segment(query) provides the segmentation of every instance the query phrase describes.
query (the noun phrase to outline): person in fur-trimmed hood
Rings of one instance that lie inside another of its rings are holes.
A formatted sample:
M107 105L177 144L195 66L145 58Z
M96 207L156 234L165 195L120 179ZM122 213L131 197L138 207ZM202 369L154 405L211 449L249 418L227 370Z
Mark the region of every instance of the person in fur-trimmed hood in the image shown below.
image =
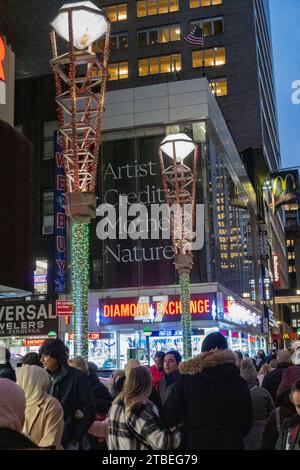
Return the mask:
M204 340L202 346L202 353L188 361L181 363L180 368L181 375L176 383L162 409L162 415L165 426L173 426L183 422L184 428L184 437L183 448L189 450L207 450L244 449L243 438L250 432L252 425L252 408L251 397L247 383L240 375L236 364L236 355L228 349L227 341L221 333L216 332L208 335Z

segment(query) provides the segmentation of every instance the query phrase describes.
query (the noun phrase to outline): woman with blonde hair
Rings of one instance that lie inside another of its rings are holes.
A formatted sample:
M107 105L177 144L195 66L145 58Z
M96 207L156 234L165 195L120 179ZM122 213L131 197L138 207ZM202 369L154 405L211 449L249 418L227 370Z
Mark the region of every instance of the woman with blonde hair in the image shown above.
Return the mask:
M109 450L145 450L150 449L161 450L159 449L168 450L175 449L181 444L181 434L177 428L165 429L160 420L157 408L148 398L152 391L152 378L149 369L143 366L139 366L131 369L125 382L124 387L120 394L116 397L108 414L108 427L107 444Z
M265 364L264 363L260 369L257 374L257 378L259 382L259 386L261 386L262 383L264 378L272 369L270 364L266 363Z

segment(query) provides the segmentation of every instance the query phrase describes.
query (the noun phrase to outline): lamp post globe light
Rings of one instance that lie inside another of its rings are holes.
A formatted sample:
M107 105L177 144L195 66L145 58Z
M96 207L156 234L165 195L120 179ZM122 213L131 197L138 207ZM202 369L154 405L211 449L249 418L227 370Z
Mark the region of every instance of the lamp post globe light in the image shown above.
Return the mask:
M192 345L191 341L192 337L190 303L190 273L193 263L191 248L192 235L195 223L195 203L196 195L197 163L199 152L198 146L194 143L192 139L185 134L172 134L164 138L159 147L160 163L166 201L169 207L170 228L174 253L174 263L179 275L181 306L181 320L183 336L183 353L185 361L192 356Z
M66 214L71 220L71 276L72 284L71 289L74 308L74 353L88 359L88 317L89 265L89 228L91 219L96 215L96 200L95 191L99 151L102 137L102 119L104 108L105 92L108 75L108 66L110 31L110 24L103 11L89 1L64 4L51 24L52 30L50 34L53 58L50 63L55 75L56 99L63 160L66 176L66 189L65 206ZM103 55L95 54L92 50L92 43L104 37ZM62 54L58 55L57 42L57 35L63 38L66 47Z

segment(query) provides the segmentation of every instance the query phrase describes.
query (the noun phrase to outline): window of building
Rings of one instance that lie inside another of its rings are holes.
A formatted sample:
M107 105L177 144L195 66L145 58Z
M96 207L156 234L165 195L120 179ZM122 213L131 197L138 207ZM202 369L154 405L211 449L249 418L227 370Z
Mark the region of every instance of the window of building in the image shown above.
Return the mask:
M295 258L295 252L294 251L292 252L288 252L288 259L290 260L294 260Z
M54 157L54 132L59 129L58 128L58 122L56 121L45 121L43 124L43 134L42 138L43 144L42 155L43 159L49 159Z
M290 265L288 268L288 272L291 273L296 273L296 266L294 265Z
M153 28L149 29L141 30L137 32L137 44L141 46L150 45L159 43L159 44L176 41L180 40L180 24L174 24L176 25L165 26L157 28Z
M225 47L215 47L210 49L198 50L192 52L192 58L193 68L202 67L204 62L204 67L220 66L226 64L225 53Z
M217 96L227 96L228 92L227 87L227 79L225 78L219 78L221 79L216 79L210 80L210 85L213 93Z
M104 8L108 17L111 22L115 22L127 20L127 6L126 2L121 4L108 6L109 7Z
M36 269L34 272L34 293L39 294L47 294L48 288L48 263L47 259L36 259Z
M224 32L224 24L222 16L217 18L211 18L200 20L194 21L190 23L190 27L191 31L195 26L198 26L202 31L203 38L204 37L219 34Z
M170 55L157 57L152 57L141 59L139 61L139 76L144 76L163 73L168 73L181 70L181 54L174 54Z
M128 77L128 62L121 62L119 63L114 63L109 65L109 80L111 81L116 80L127 79Z
M54 228L54 193L53 191L45 190L44 192L43 190L42 201L42 234L45 235L53 234Z
M211 6L216 5L221 5L223 0L190 0L190 8L194 8Z
M112 50L116 50L123 49L128 47L128 34L126 33L120 33L116 34L112 34L111 37L111 48ZM103 46L102 49L100 50L103 50Z
M137 0L137 17L141 17L170 13L179 10L179 0Z
M286 244L287 247L291 247L294 246L295 240L291 239L287 239Z

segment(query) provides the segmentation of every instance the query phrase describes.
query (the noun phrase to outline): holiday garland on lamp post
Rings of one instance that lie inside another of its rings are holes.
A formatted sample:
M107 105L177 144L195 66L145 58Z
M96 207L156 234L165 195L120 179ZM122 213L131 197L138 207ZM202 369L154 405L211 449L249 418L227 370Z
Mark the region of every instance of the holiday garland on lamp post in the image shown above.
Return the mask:
M174 254L174 263L179 276L181 304L181 321L183 336L183 353L185 361L192 356L192 335L190 305L190 273L193 263L192 259L191 244L195 222L195 203L198 153L198 147L186 134L175 134L169 135L162 141L159 149L161 170L163 179L163 184L166 200L169 207L170 225ZM187 165L187 158L192 155L192 160L191 165Z
M89 1L83 2L66 4L62 6L52 24L51 41L53 58L50 62L55 75L56 99L58 110L59 129L62 137L63 160L66 176L66 183L67 191L65 201L66 215L71 218L71 274L72 284L71 289L74 308L74 353L88 359L88 322L89 318L88 305L89 281L89 227L91 219L96 215L96 200L95 191L99 151L102 135L102 118L104 109L105 91L108 74L108 64L110 33L110 24L103 11ZM92 44L101 37L105 37L103 53L98 55L92 51ZM63 38L68 44L67 50L62 54L58 56L56 34Z

